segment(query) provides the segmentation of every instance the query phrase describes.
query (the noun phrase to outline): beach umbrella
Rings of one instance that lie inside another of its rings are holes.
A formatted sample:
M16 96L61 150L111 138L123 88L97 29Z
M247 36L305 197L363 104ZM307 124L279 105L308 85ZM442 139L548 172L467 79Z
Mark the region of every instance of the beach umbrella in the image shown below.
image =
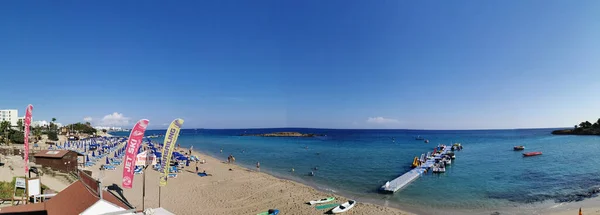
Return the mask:
M109 159L107 155L106 160L106 164L109 164Z
M115 150L114 157L117 157L117 152Z
M86 155L86 162L89 162L90 161L89 156L90 155Z
M95 157L95 153L96 152L92 151L92 157Z

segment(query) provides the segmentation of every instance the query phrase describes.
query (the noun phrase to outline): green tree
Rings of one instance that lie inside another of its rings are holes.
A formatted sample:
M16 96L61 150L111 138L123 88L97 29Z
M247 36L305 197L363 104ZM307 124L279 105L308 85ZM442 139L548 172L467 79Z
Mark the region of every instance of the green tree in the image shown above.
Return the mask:
M12 130L9 136L10 136L10 139L11 143L15 143L22 144L24 143L24 132L13 130Z
M41 128L42 130L42 128L38 126L36 127L32 127L32 132L35 137L36 141L36 142L40 140L41 138L42 132Z
M3 133L3 142L6 144L10 145L9 136L9 135L11 124L9 121L2 121L0 124L0 131L4 132Z
M55 132L52 132L48 133L48 139L52 140L53 141L58 141L59 139L58 140L58 136Z
M24 130L23 121L24 120L20 119L17 121L17 124L19 131L23 131Z

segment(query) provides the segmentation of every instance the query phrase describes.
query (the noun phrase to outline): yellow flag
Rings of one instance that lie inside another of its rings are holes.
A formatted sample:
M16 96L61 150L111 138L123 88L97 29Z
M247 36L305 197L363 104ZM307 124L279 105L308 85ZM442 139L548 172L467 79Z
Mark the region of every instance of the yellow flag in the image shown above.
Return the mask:
M167 183L167 179L169 172L169 166L171 159L172 154L178 137L180 132L181 127L184 121L184 120L178 118L172 122L167 130L164 141L162 152L161 162L162 172L160 180L160 186L165 186Z

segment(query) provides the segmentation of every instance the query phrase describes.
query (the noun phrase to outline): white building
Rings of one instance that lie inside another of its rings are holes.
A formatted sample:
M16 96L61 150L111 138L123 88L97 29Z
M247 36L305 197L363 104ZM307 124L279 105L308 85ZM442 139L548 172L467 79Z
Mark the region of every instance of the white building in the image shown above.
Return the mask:
M51 122L45 121L46 120L42 120L40 121L33 121L31 124L32 127L45 127L49 126ZM55 123L58 128L62 127L63 126L62 124L57 122L58 123Z
M12 126L17 126L17 122L19 118L18 115L18 110L14 109L8 109L4 110L0 110L0 122L5 121L10 121Z
M33 121L31 124L32 127L45 127L49 125L49 123L47 121L43 120L41 121Z

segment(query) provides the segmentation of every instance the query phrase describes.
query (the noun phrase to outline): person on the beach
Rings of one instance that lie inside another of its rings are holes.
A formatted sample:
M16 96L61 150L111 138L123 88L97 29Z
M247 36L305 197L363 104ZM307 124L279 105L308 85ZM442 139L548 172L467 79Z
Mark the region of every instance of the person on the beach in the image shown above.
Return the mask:
M220 153L224 152L223 151L222 147L220 150Z
M197 165L195 168L196 170L196 174L198 174L199 169Z
M260 171L260 164L258 161L256 165L258 171Z

